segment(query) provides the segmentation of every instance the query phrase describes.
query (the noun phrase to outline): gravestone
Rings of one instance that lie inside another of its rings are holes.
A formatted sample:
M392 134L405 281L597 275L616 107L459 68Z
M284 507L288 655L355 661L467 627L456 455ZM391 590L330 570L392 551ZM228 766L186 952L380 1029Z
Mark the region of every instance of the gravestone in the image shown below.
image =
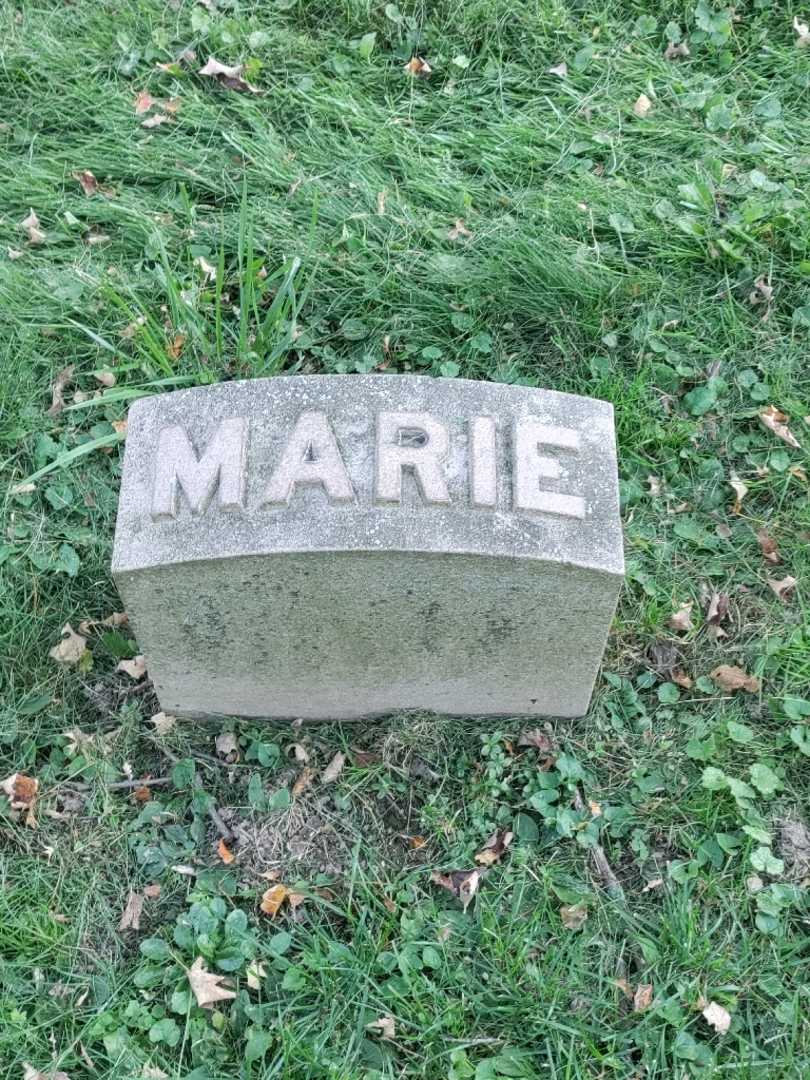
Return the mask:
M402 375L297 376L220 384L140 399L130 410L112 568L164 711L189 716L225 714L260 717L355 718L411 708L461 714L577 716L586 712L624 573L612 407L601 401L527 387Z

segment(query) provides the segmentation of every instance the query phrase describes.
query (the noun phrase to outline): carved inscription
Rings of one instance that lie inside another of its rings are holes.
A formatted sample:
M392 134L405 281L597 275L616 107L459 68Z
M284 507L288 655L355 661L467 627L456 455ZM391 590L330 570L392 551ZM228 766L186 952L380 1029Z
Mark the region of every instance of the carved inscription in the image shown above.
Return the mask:
M587 514L586 499L569 489L568 472L581 448L580 434L572 428L549 425L530 415L515 418L508 433L511 456L509 478L499 478L499 424L494 416L475 416L467 422L468 505L479 510L497 510L500 488L511 478L511 509L518 514L550 514L581 519ZM151 514L155 522L176 518L182 496L193 515L203 515L216 493L218 509L229 513L244 510L247 475L248 423L242 416L223 419L206 445L197 452L182 427L175 425L162 429L157 442ZM372 498L379 507L402 505L404 477L410 476L424 506L443 507L453 505L446 470L452 440L447 426L430 413L382 411L377 415ZM332 506L356 504L358 496L333 427L324 411L307 410L298 417L275 462L251 462L251 468L269 469L269 478L256 506L275 508L291 505L299 488L319 488ZM500 438L507 438L507 425L500 424Z

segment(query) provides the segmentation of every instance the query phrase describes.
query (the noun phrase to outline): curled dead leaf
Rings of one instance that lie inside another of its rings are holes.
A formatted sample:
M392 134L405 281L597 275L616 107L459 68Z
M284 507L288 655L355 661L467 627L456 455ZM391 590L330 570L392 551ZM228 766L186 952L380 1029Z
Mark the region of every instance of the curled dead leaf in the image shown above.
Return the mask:
M743 500L747 494L749 489L740 479L735 473L731 473L729 483L735 493L735 502L733 508L733 512L738 514L741 513L741 505Z
M760 276L755 282L752 290L748 297L750 305L756 305L764 303L769 306L775 288L770 284L765 276Z
M218 273L217 268L207 261L203 256L199 256L194 261L200 268L202 270L206 280L211 283L216 283Z
M779 438L795 449L801 449L801 445L787 426L788 416L772 405L768 405L758 416L762 424Z
M581 929L588 917L588 910L587 905L581 903L570 905L564 905L560 907L560 915L563 926L569 930L576 931Z
M768 533L765 529L757 531L756 536L763 556L766 561L773 564L778 564L781 560L776 542Z
M224 864L229 865L235 861L235 856L226 843L224 839L220 839L217 849L217 852L221 860Z
M740 690L750 693L757 693L761 688L760 680L736 666L728 665L720 665L711 672L711 678L721 689L727 692L733 692Z
M187 335L183 333L176 333L167 347L167 354L173 359L178 359L183 351L183 348L187 339Z
M448 232L447 237L452 241L456 241L463 237L470 238L474 235L466 226L464 221L461 219L456 219L453 227Z
M97 180L93 173L89 170L83 170L72 175L80 185L86 197L91 197L99 190L99 185Z
M212 78L226 89L242 92L259 93L258 89L246 81L242 76L244 65L230 66L223 64L211 56L203 67L198 71L198 75Z
M706 625L711 636L716 640L727 635L721 626L728 613L730 598L728 594L714 591L711 596L706 615Z
M484 846L475 854L475 861L481 865L489 867L499 860L511 844L514 836L513 832L505 830L497 830L489 837Z
M684 689L691 689L693 685L693 679L687 674L681 670L676 668L671 672L670 677L672 682Z
M649 1008L653 1000L653 985L642 983L637 986L633 996L633 1011L637 1013L645 1011Z
M795 577L789 575L781 579L766 578L767 583L776 596L785 604L791 599L793 591L798 582Z
M116 384L116 377L114 373L108 370L101 370L93 372L93 376L104 388L113 388Z
M228 763L236 763L239 759L239 745L238 738L234 732L223 732L218 735L215 740L215 747L217 756Z
M126 438L128 427L128 422L126 418L122 420L114 420L110 421L110 425L116 433Z
M250 989L257 990L261 988L261 981L266 975L266 968L261 962L254 960L248 966L246 970L246 980L247 984Z
M713 1001L711 1001L702 1008L702 1014L706 1021L715 1031L718 1035L723 1035L728 1032L731 1022L731 1015L724 1007Z
M564 62L559 63L559 64L549 68L548 73L556 76L562 79L566 78L568 74L567 64Z
M293 798L300 797L312 784L315 778L315 769L309 766L305 766L302 770L292 787L292 794Z
M20 227L27 233L28 239L30 244L35 246L43 244L46 240L46 234L40 229L40 222L34 210L30 209L28 216L20 223Z
M409 62L404 67L405 72L414 76L428 77L431 73L432 69L428 63L422 58L418 56L413 56Z
M167 734L175 725L176 721L176 717L161 711L150 718L150 722L153 724L156 734L161 735Z
M431 881L450 892L461 900L463 910L466 911L477 891L481 880L486 871L481 869L475 869L468 871L451 871L446 874L435 871L431 874Z
M217 1002L230 1000L236 997L235 992L225 987L225 976L207 971L202 957L198 957L187 972L189 984L199 1007L208 1008Z
M114 612L100 620L92 619L84 619L79 622L79 632L84 635L89 635L96 627L115 628L128 624L128 615L124 612Z
M633 105L633 111L636 116L640 118L645 118L649 113L652 107L652 102L646 94L641 93Z
M260 910L271 917L275 917L284 902L288 898L289 890L285 885L279 883L272 886L263 893L260 905Z
M128 894L127 900L120 920L118 926L119 932L129 929L136 930L140 930L140 922L144 901L144 894L131 890Z
M70 1080L69 1075L61 1070L47 1072L41 1071L32 1066L27 1062L23 1062L23 1080Z
M14 812L14 818L22 817L26 826L33 828L37 827L35 808L39 790L39 780L19 772L13 774L0 784L0 790L8 797L10 810Z
M686 42L669 42L664 53L664 58L668 60L673 60L690 56L690 51Z
M147 670L145 656L138 655L133 658L126 660L121 660L117 666L115 671L120 671L128 675L134 680L138 680L144 677Z
M798 16L794 16L792 27L798 36L796 42L797 47L807 47L810 43L810 28L807 23L800 21Z
M389 1040L394 1040L396 1033L395 1019L390 1016L383 1016L366 1025L366 1030L378 1034L384 1039Z
M342 772L345 765L346 758L345 754L341 752L337 752L321 775L321 782L325 784L332 783L336 781Z
M62 638L49 652L49 656L60 664L72 665L80 663L87 652L86 639L83 635L76 633L68 622L62 629Z
M134 111L136 115L141 115L147 112L156 104L155 99L145 90L141 90L136 96L134 103Z
M541 754L551 754L556 752L556 745L551 735L541 728L534 728L522 732L518 739L517 743L518 747L528 747L536 749Z
M170 121L171 117L164 113L155 113L144 120L143 119L141 126L147 129L152 129L160 126Z
M672 629L681 632L686 632L693 629L693 624L691 620L691 613L693 606L693 601L689 601L680 604L677 610L670 617L668 621L668 626Z
M63 409L65 404L63 394L67 387L72 384L75 370L75 365L69 365L58 372L51 389L52 389L52 402L47 412L47 416L55 417L59 415Z

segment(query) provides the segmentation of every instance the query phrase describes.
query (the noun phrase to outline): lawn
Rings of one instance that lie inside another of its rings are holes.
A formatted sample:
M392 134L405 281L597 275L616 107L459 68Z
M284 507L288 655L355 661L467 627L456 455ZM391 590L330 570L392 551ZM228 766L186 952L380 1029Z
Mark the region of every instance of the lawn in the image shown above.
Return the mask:
M789 1078L809 1072L810 821L810 204L810 9L786 0L750 0L728 10L707 0L367 2L363 0L18 0L0 8L0 454L4 518L0 549L0 782L0 866L0 1077L15 1080L354 1078ZM589 714L583 720L537 724L409 715L371 724L189 723L166 718L132 660L139 652L108 574L128 403L142 394L225 379L298 373L413 372L547 387L609 399L617 411L627 582ZM212 57L235 72L199 75ZM68 623L77 637L51 655Z

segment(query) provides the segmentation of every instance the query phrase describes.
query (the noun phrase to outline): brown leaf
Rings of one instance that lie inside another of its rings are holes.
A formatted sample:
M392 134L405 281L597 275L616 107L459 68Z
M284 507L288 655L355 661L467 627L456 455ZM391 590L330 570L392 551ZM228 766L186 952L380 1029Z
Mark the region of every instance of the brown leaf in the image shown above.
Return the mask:
M261 911L273 918L276 915L284 902L288 898L289 892L288 888L280 883L270 887L270 888L264 892L260 905Z
M199 1007L208 1008L217 1002L230 1000L236 997L235 992L221 985L225 980L225 976L206 971L202 957L198 957L187 973L189 983Z
M722 665L711 671L711 677L720 688L727 692L733 692L739 690L743 690L749 693L758 693L761 687L760 680L738 667L729 665Z
M556 745L551 735L541 728L534 728L522 732L518 739L517 743L518 747L530 747L535 749L542 755L548 755L556 752Z
M687 674L679 669L673 669L670 676L672 682L685 689L691 689L693 685L693 679Z
M150 721L154 727L156 735L166 735L175 725L176 721L176 717L170 714L164 712L160 712L151 716Z
M312 784L315 778L315 769L309 766L305 766L302 770L295 782L292 788L292 796L295 798L300 797Z
M727 1010L716 1002L712 1001L707 1004L702 1010L702 1015L713 1029L720 1035L724 1035L728 1032L731 1022L731 1015Z
M97 627L117 628L128 624L128 615L124 612L114 612L100 620L90 619L81 620L79 624L79 632L84 635L88 635Z
M807 47L810 43L810 28L807 24L800 21L798 16L794 16L792 27L798 36L796 42L797 47Z
M614 980L614 984L624 995L628 999L633 999L633 991L629 983L626 978L622 977Z
M144 901L144 897L142 893L130 891L118 927L119 932L129 929L136 930L140 930L140 922Z
M382 762L382 757L379 753L371 751L353 750L353 763L360 768L364 768L374 764L378 764Z
M127 418L123 420L113 420L109 422L116 433L126 437L128 426Z
M54 417L59 415L63 409L65 404L63 396L65 389L72 384L75 370L75 365L69 365L58 372L56 377L52 386L52 402L47 412L47 416Z
M141 126L147 129L152 129L170 121L171 118L167 115L163 113L155 113L142 122Z
M93 376L104 388L113 388L116 384L116 377L113 372L106 370L101 370L99 371L93 372Z
M588 917L588 910L586 905L582 903L571 905L563 905L560 909L560 917L565 928L574 931L581 929Z
M161 893L161 884L156 883L145 886L143 891L145 898L156 899L160 897Z
M640 118L646 118L652 107L652 102L646 94L641 93L633 105L633 111L636 116Z
M395 1019L390 1016L383 1016L366 1025L366 1030L380 1035L382 1039L390 1040L394 1040L396 1033Z
M485 871L480 869L475 869L468 871L451 871L447 874L434 871L431 875L432 882L446 889L461 900L463 909L466 913L467 908L475 895Z
M15 773L0 784L0 790L8 797L10 809L19 815L24 814L24 823L31 828L36 828L35 807L39 790L39 780L21 773Z
M182 333L177 333L173 338L167 348L168 355L173 359L178 359L183 351L183 348L187 339L187 335Z
M684 632L692 630L693 626L691 619L691 611L693 607L693 600L680 604L678 610L672 614L667 623L671 629Z
M763 303L770 304L774 290L765 276L761 276L754 282L754 287L748 298L751 305L757 305Z
M24 1061L23 1066L23 1080L70 1080L68 1074L61 1070L49 1072L44 1072L36 1069L28 1063Z
M669 42L664 53L664 58L668 60L673 60L684 57L688 57L690 54L689 46L684 42L675 43Z
M93 196L99 189L98 181L92 172L88 170L84 170L73 174L74 179L76 179L87 197Z
M564 61L548 69L548 73L556 76L562 79L566 78L568 74L567 64Z
M60 664L70 665L77 664L82 660L87 652L85 637L76 633L68 622L62 629L62 638L49 652L49 656Z
M706 616L706 622L708 630L715 640L727 636L726 632L721 628L721 624L725 619L728 611L730 599L727 593L712 592Z
M781 560L776 541L769 535L765 529L757 531L756 535L763 556L766 561L773 564L778 564Z
M767 578L767 583L772 590L783 603L787 603L791 598L794 589L798 582L796 578L789 575L782 579L777 579Z
M466 226L462 219L456 219L454 226L449 230L447 236L452 241L458 240L462 237L470 238L474 235Z
M405 72L414 76L428 77L431 73L432 69L428 63L422 58L414 55L404 68Z
M128 660L121 660L117 666L115 671L120 671L128 675L134 680L140 680L147 672L145 657L142 655L138 655L133 658Z
M767 428L793 448L801 449L800 444L787 426L788 416L772 405L768 405L759 415L761 423Z
M633 1012L642 1012L649 1008L652 1003L653 997L653 985L641 983L636 988L633 998Z
M650 473L646 478L646 481L649 487L649 494L653 497L657 497L661 495L662 491L662 484L659 478Z
M210 56L207 62L198 72L199 75L213 78L221 85L227 89L243 92L259 93L258 89L243 79L242 74L244 69L243 65L229 66L223 64Z
M215 747L217 756L229 763L236 763L239 759L239 744L237 735L232 732L225 732L218 735L215 740Z
M741 505L743 500L748 492L748 488L735 473L731 473L729 483L735 493L736 498L733 508L733 512L738 514L741 513Z
M142 90L136 96L134 104L134 111L136 115L141 115L149 111L156 103L147 90Z
M475 856L475 861L481 865L489 867L499 860L511 844L514 835L512 831L496 830L489 838L482 848Z
M206 260L203 256L199 256L194 261L200 268L202 270L206 280L211 283L215 283L217 279L218 273L217 267L214 266Z
M341 752L337 752L321 775L321 782L325 784L336 782L344 767L346 759L345 755Z
M418 835L413 835L408 838L408 846L413 850L417 850L427 845L427 840L425 837Z
M46 239L46 234L40 228L40 222L34 210L30 208L29 215L20 223L20 227L25 230L28 236L29 243L34 246L43 244Z
M167 113L173 115L177 113L181 107L182 103L181 99L177 97L171 98L163 102L163 107Z
M218 854L223 863L229 865L235 861L235 857L232 851L228 847L224 840L225 839L220 839L217 849Z

